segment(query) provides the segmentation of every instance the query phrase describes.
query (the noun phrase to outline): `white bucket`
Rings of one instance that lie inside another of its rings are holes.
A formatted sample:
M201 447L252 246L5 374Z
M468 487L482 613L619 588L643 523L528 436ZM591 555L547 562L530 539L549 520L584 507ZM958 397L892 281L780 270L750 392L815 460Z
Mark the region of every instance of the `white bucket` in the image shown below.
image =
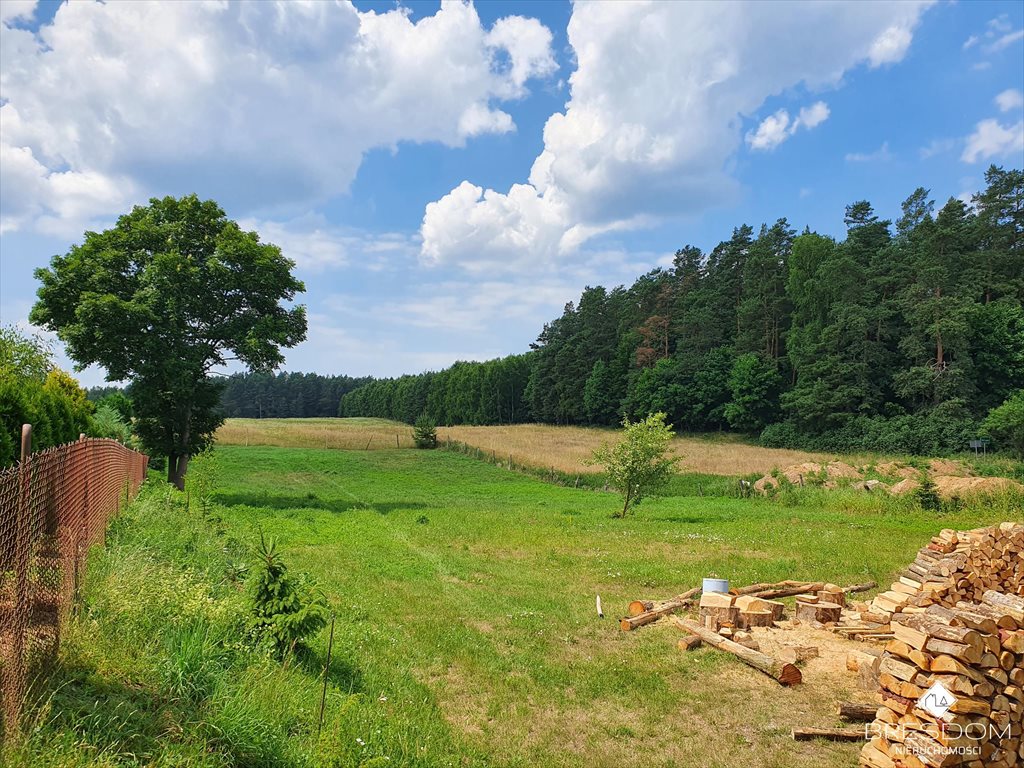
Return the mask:
M725 594L729 592L729 582L727 579L709 578L705 578L703 581L702 592L707 593L712 592Z

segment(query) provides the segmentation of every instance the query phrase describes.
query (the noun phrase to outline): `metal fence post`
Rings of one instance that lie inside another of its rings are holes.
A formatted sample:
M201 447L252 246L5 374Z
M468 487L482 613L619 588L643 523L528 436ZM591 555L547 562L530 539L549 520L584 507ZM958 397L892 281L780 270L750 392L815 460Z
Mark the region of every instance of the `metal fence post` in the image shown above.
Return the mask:
M18 499L15 527L14 561L15 579L14 611L11 644L10 670L4 669L4 732L5 738L18 730L21 706L24 695L25 671L24 644L29 612L28 575L30 542L31 486L31 456L32 426L26 423L22 428Z

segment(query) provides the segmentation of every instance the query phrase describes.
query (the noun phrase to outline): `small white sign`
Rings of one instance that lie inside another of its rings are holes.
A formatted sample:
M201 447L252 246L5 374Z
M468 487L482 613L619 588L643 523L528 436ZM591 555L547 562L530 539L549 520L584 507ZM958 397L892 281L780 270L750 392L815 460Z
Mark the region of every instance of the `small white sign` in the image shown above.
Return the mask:
M940 718L944 716L956 702L956 698L938 681L922 695L917 703L919 707L935 717Z

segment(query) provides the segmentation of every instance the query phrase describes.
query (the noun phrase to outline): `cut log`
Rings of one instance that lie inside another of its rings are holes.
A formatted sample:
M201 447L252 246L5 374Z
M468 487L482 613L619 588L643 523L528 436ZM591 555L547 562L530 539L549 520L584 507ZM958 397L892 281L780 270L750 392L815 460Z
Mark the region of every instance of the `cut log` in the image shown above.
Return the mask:
M796 585L775 589L768 589L758 593L754 593L754 596L769 600L793 596L806 593L813 593L823 588L824 583L819 582L817 583L797 583Z
M654 601L644 600L635 600L630 603L628 607L628 614L630 617L634 617L640 614L653 609L655 605Z
M868 727L839 729L833 728L817 728L809 727L793 729L792 734L795 741L806 741L820 738L833 741L850 742L863 742L866 735L870 735L872 728Z
M852 702L841 702L838 706L838 713L841 718L853 722L870 722L875 720L878 709L877 705L873 704L864 704Z
M857 593L867 591L874 589L877 585L875 581L869 581L862 584L853 585L843 588L843 593L848 594Z
M680 639L677 644L679 649L685 651L691 651L701 647L702 643L701 638L691 634L690 636Z
M774 616L772 610L750 610L739 612L739 625L745 628L756 627L771 627L774 621Z
M784 686L799 684L802 680L802 673L795 665L783 662L764 653L750 649L722 637L717 633L709 631L694 621L677 617L672 617L672 621L680 628L687 632L700 638L706 643L724 651L731 653L747 664L761 671L771 677Z
M624 631L631 631L641 626L654 622L662 616L670 614L681 609L691 607L694 602L694 596L701 592L700 588L695 588L681 594L675 598L635 616L620 619L620 628Z
M805 662L810 659L819 657L819 649L815 646L791 645L780 647L779 654L779 658L783 661L788 663L797 664Z
M833 603L822 602L810 603L798 601L796 605L796 618L801 621L812 622L817 621L823 623L838 622L842 614L842 607Z

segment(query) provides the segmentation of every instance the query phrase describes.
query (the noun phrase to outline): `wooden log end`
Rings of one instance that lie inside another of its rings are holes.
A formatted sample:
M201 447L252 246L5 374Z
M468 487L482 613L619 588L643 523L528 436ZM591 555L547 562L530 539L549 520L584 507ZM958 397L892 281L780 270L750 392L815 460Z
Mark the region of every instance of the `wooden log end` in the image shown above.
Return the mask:
M783 663L778 679L778 682L782 685L787 687L800 684L802 683L802 674L800 670L796 665L789 663Z

